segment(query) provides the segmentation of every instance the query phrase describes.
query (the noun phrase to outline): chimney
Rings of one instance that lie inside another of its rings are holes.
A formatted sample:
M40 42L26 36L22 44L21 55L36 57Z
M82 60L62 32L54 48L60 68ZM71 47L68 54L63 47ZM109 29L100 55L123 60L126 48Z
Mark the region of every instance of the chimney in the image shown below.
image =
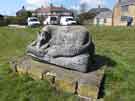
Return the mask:
M99 10L101 7L100 3L98 6Z
M22 9L25 10L25 8L26 7L22 6Z

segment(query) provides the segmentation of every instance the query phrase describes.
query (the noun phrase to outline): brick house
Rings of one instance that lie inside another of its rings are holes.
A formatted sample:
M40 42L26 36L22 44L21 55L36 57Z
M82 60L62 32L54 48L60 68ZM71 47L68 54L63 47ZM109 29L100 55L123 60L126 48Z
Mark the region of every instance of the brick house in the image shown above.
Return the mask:
M69 16L73 15L73 12L67 9L62 6L58 7L59 6L53 6L52 4L48 7L43 7L39 8L32 12L32 15L35 16L47 18L45 17L49 16Z
M113 22L113 25L116 26L125 26L127 23L127 18L128 16L133 17L133 26L135 23L135 0L117 0L117 2L115 6L114 5L113 16L113 20L112 18Z

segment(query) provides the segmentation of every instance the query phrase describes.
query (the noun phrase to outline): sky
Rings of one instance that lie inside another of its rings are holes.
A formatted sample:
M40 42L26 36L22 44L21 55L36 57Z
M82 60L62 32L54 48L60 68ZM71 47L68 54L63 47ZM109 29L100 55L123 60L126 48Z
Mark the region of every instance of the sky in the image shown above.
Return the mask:
M62 5L67 8L71 8L79 10L80 4L85 3L88 5L88 9L92 8L97 7L98 3L99 4L103 7L107 7L111 9L112 9L116 1L117 0L0 0L0 14L7 15L14 15L17 13L15 12L22 8L23 5L24 7L25 5L26 9L32 10L42 6L46 6L51 3L52 1L53 5L57 5L58 6Z

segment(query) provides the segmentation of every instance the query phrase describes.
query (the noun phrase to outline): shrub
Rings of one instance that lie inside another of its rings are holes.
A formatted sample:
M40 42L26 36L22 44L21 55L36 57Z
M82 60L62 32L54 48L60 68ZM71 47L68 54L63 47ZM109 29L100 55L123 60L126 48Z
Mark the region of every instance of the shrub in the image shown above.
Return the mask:
M84 22L92 19L97 15L94 13L84 12L86 13L82 13L79 15L79 19L80 23L84 23Z
M8 24L13 24L26 25L27 24L27 20L26 22L27 18L20 16L15 16L17 17L11 16L10 15L7 19Z
M0 26L4 26L8 25L8 24L7 20L3 19L4 20L0 20Z
M0 14L0 26L4 26L8 25L7 21L2 14L1 16Z

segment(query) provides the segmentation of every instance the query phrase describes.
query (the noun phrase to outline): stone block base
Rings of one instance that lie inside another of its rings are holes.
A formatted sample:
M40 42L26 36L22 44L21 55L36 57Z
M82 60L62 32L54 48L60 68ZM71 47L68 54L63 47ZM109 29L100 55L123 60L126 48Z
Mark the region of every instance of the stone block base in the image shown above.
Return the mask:
M61 91L77 94L83 98L97 99L101 82L103 78L104 74L104 70L103 68L92 72L87 73L83 73L71 70L66 69L53 65L36 61L35 61L31 58L26 56L21 58L16 61L16 65L13 65L14 70L21 74L29 74L32 78L37 79L45 79L49 80L51 84L53 84L56 88L57 89Z

